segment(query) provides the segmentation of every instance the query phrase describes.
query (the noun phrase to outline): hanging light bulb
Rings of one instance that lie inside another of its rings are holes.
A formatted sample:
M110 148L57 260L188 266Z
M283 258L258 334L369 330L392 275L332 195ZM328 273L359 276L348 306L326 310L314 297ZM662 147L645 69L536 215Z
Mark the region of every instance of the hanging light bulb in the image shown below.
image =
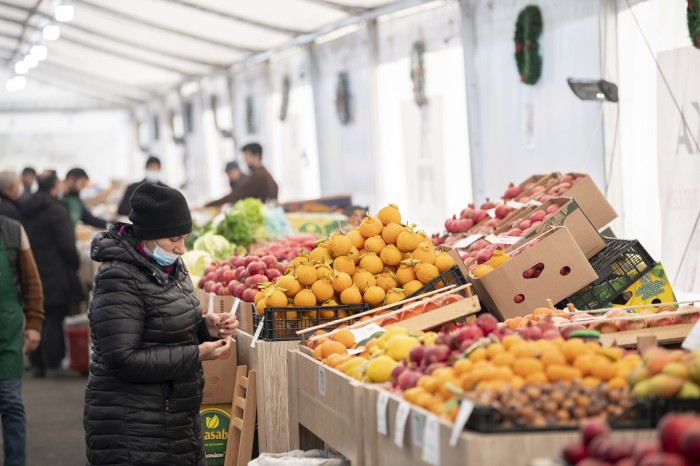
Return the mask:
M57 6L54 10L54 16L56 21L63 22L71 22L74 18L74 7L70 4L65 2Z
M30 51L30 55L36 59L37 61L41 61L47 58L48 50L46 46L44 45L33 45Z
M43 30L43 36L45 40L50 41L57 40L60 36L60 30L58 26L56 25L48 25L50 26L46 26Z
M6 90L11 93L16 92L23 89L26 85L26 78L23 76L15 76L6 82Z
M22 75L26 74L29 70L29 68L26 63L22 60L15 63L14 69L16 74L18 75Z
M35 58L30 54L26 55L23 61L28 68L29 69L31 69L36 68L38 64L38 60Z

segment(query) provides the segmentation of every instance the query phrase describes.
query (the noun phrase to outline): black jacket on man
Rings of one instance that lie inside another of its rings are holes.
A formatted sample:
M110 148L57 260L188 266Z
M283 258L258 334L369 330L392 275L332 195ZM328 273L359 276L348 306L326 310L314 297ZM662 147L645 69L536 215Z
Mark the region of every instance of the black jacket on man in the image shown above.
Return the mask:
M181 260L178 260L175 272L169 274L143 256L120 233L121 224L116 224L107 231L97 234L92 241L91 258L102 263L96 275L89 315L93 350L85 401L84 422L86 435L88 465L187 465L206 466L199 415L203 386L202 367L198 359L200 341L209 339L192 283Z
M3 215L19 222L21 222L21 216L18 202L5 195L0 192L0 215Z
M69 214L66 207L63 203L46 192L39 191L34 194L26 201L19 205L23 220L23 225L30 241L43 286L46 308L55 307L68 308L73 304L79 303L84 297L77 273L80 261L76 246L75 232L71 225Z

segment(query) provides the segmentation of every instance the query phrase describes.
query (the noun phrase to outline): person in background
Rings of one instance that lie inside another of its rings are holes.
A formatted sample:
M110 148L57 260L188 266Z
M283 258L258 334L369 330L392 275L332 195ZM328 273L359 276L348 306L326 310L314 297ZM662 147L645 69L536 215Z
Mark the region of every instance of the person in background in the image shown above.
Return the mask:
M245 163L250 168L250 174L227 195L219 199L210 202L204 207L217 207L227 203L234 203L242 199L250 197L259 199L264 202L270 200L276 200L278 195L278 186L270 174L262 164L263 149L259 143L251 143L246 145L242 149Z
M242 185L247 176L243 174L238 163L235 161L231 161L226 164L225 168L225 172L229 180L229 185L232 190Z
M180 257L185 251L184 241L192 229L192 219L186 200L178 190L145 182L136 189L131 198L130 224L119 223L94 237L91 250L92 259L102 263L95 277L93 296L88 313L93 348L89 379L85 394L84 420L87 462L90 466L111 465L179 465L206 466L199 412L203 386L201 361L214 360L231 350L230 336L239 325L235 314L213 313L203 318L189 275Z
M25 228L33 249L42 284L45 306L45 316L42 341L38 349L30 356L35 376L44 378L47 369L59 369L65 354L65 346L63 328L63 320L68 314L72 306L84 300L84 293L77 275L79 264L75 235L66 206L58 199L59 191L59 180L55 175L47 174L38 178L38 191L19 206Z
M21 196L20 194L19 202L22 202L26 200L31 196L34 183L35 183L37 174L35 169L31 167L26 167L22 170L21 177L23 189Z
M18 175L12 171L7 170L0 172L0 215L4 215L14 220L21 222L21 217L19 209L20 187L20 181Z
M0 416L2 421L4 464L8 466L24 466L26 462L26 426L25 413L21 393L24 365L23 352L32 353L38 346L41 339L41 331L44 312L42 286L27 235L19 222L0 215L0 323L0 402Z
M143 183L148 182L162 186L166 186L161 180L161 161L156 157L152 156L147 159L145 167L145 176L144 180L130 184L127 188L117 210L117 214L121 216L128 216L131 210L129 200L130 202L131 197L137 188Z
M83 168L73 168L67 172L63 187L64 191L62 201L68 208L73 228L80 222L101 229L106 229L108 222L93 215L85 206L80 198L80 192L88 185L89 177Z

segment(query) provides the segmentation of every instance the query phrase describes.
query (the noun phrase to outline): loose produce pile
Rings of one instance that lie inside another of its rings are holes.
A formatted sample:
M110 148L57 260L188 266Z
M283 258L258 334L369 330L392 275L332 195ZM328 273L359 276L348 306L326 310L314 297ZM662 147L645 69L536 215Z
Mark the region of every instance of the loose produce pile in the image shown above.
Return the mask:
M687 352L679 350L670 350L660 347L656 347L645 352L642 363L636 367L630 375L630 383L633 387L634 393L638 398L665 398L700 399L700 351Z
M514 209L504 203L496 203L488 199L477 209L474 204L470 204L460 212L459 219L456 215L445 221L445 228L448 233L487 233L493 228L497 227Z
M558 173L547 177L546 182L528 183L524 188L521 194L516 195L514 199L522 203L526 203L534 200L543 203L552 198L563 196L570 189L584 178L584 176L578 176L571 174L562 175Z
M301 255L303 251L310 251L314 248L315 243L318 239L318 235L311 233L301 233L281 238L275 241L251 245L250 249L250 253L255 255L262 256L270 255L275 257L282 262L290 261Z
M700 464L700 416L684 414L668 414L661 421L658 427L658 440L633 442L612 439L610 428L600 420L594 419L582 424L580 431L581 435L580 441L572 442L566 445L562 452L562 459L572 466L684 466Z
M278 262L277 258L269 255L261 257L252 255L250 256L234 256L225 261L210 264L205 270L205 274L198 283L198 287L209 293L213 293L220 296L226 296L230 295L238 298L245 302L252 302L261 284L268 283L280 277L285 270L284 265Z
M402 224L400 212L395 205L388 205L380 210L377 216L366 216L358 226L347 233L337 232L319 243L313 250L294 259L282 277L260 291L255 298L256 309L261 315L265 308L354 305L365 303L372 308L399 301L415 293L425 285L454 266L454 261L449 254L436 250L429 238L422 232L415 231L413 226Z

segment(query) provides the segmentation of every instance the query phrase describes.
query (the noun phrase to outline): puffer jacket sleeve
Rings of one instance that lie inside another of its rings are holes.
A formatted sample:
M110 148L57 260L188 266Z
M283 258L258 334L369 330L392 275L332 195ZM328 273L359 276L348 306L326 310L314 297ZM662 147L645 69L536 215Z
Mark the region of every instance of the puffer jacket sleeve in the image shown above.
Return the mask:
M142 339L145 315L145 305L134 279L126 271L113 267L103 272L95 284L95 292L93 300L91 318L97 345L100 349L104 364L113 372L115 377L123 381L133 383L156 383L194 375L199 367L199 351L196 345L142 347Z

